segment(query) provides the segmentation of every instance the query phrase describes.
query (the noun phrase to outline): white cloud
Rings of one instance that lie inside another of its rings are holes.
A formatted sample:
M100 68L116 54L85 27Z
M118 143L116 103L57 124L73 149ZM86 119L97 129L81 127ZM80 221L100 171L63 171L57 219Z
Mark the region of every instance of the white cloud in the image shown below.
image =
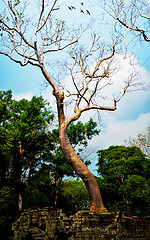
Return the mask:
M18 101L22 99L24 99L31 100L33 96L33 93L31 92L27 92L25 93L13 94L13 99L17 100Z
M136 97L136 102L138 98L137 90L140 90L139 91L141 95L141 90L146 89L147 84L148 85L150 86L150 75L146 70L144 67L140 66L140 65L137 59L132 55L128 55L125 57L121 54L116 54L113 58L109 69L111 73L110 76L110 83L112 83L105 88L104 87L102 92L100 92L100 96L102 94L107 97L104 99L104 103L106 102L111 103L114 98L116 99L116 100L120 98L123 93L125 88L129 83L129 89L128 87L126 95L124 96L129 96L128 93L132 93L133 98ZM145 98L148 94L143 93ZM103 79L102 83L105 82L106 80L107 79ZM103 67L107 68L107 65ZM131 94L130 97L131 99Z
M123 98L119 101L117 105L117 109L115 112L111 113L111 118L114 117L120 120L134 119L138 117L138 115L144 112L149 112L148 108L148 104L150 97L149 92L140 90L138 91L134 91L138 88L142 88L143 86L143 82L145 82L145 84L150 84L150 74L146 70L144 67L139 65L138 61L133 55L124 59L122 55L117 55L118 59L117 60L113 62L112 67L116 68L117 65L117 69L119 65L119 70L112 77L112 82L114 82L114 84L109 86L109 87L100 92L98 98L97 96L97 101L100 105L113 107L113 103L114 96L118 96L119 98L119 93L121 90L122 84L129 78L131 74L136 72L138 73L136 77L135 78L135 82L139 82L142 84L139 86L133 86L136 88L130 93L126 93ZM82 114L81 121L87 121L88 118L94 116L96 112L94 110L92 111L86 111L88 112ZM70 91L75 91L75 89L70 78L71 77L67 77L64 83ZM106 113L100 111L100 114L102 114L102 119L103 121L103 116L108 116L108 114L104 114ZM71 114L71 111L69 111L69 106L67 106L68 109L67 113ZM72 106L71 110L75 109L74 108L72 103L71 107ZM102 99L103 93L106 98Z
M98 149L103 149L107 148L112 145L124 145L125 143L124 141L129 139L129 137L135 138L140 133L142 134L146 132L147 128L150 127L150 113L146 113L144 114L140 114L136 120L117 121L113 118L109 119L109 120L105 129L103 129L99 136L94 139L92 143L93 146L97 145L98 147Z
M140 66L137 59L133 55L129 55L124 58L124 56L120 54L116 54L113 59L110 65L109 61L102 66L99 70L99 74L102 74L102 70L103 71L109 67L110 75L109 79L103 78L99 83L98 89L95 98L94 98L98 105L109 107L113 107L114 99L117 100L121 97L124 92L124 88L129 84L130 86L125 95L118 104L118 109L128 110L130 106L131 107L143 104L147 100L149 96L149 92L141 91L146 85L150 84L150 75L144 67ZM70 76L67 76L64 80L64 85L68 91L64 93L72 93L77 93L76 89L74 85ZM89 88L85 96L87 100L95 88L96 81L92 81L89 85ZM81 73L76 75L75 73L74 78L79 90L82 84L82 77ZM71 106L71 110L73 110L75 102L73 100L77 96L71 96L70 98ZM81 101L81 107L83 103L84 104L88 104L85 101ZM65 102L70 99L67 98ZM95 68L92 64L91 67Z

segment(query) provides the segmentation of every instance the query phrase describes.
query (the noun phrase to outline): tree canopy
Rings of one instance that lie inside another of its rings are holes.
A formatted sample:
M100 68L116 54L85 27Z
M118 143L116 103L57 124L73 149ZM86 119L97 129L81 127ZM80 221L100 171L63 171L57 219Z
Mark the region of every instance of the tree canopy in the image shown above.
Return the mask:
M0 176L6 178L11 175L16 181L26 182L27 180L29 186L32 177L39 167L43 164L48 164L52 175L56 181L61 180L65 176L75 176L73 170L68 165L65 160L65 158L59 146L59 129L52 127L54 116L48 103L41 97L34 97L29 101L25 99L22 99L18 101L12 99L12 95L11 91L0 91L1 117L1 123L0 134L1 142L0 146L1 166L0 170L2 174ZM88 144L88 140L99 133L96 122L91 119L85 124L79 121L77 124L72 123L68 129L68 133L70 141L73 147L79 155ZM90 162L86 161L88 165Z
M98 151L98 162L97 164L98 168L98 172L100 176L99 181L105 200L108 205L108 209L113 211L120 210L124 214L129 216L134 215L148 215L150 211L149 205L150 197L150 177L149 179L150 173L150 161L138 147L133 146L129 147L121 146L112 146L107 149Z
M0 172L0 192L1 200L0 215L1 213L0 222L1 228L6 232L18 212L18 198L21 197L23 209L34 206L44 207L45 206L61 206L65 205L66 199L66 195L62 193L62 188L60 185L64 177L77 176L73 170L68 164L59 146L59 130L55 125L53 126L54 115L49 104L41 97L34 96L31 100L22 99L18 101L12 98L12 93L9 89L8 91L0 91ZM74 149L79 154L85 149L88 144L89 139L98 134L97 124L91 119L86 123L79 122L76 124L72 123L68 129L68 135ZM83 159L87 165L91 162L86 159ZM59 197L64 198L63 205L59 198ZM70 204L69 211L73 210ZM78 208L82 205L78 204Z
M52 136L48 128L54 117L54 115L51 111L47 103L40 97L33 97L30 101L23 99L19 101L12 100L12 96L10 91L4 92L1 91L1 101L6 108L4 109L10 114L5 114L5 120L2 115L1 122L2 127L1 130L11 133L11 138L5 138L5 142L8 139L6 146L10 143L8 142L11 141L11 148L10 155L12 156L9 167L11 167L11 173L15 180L21 181L28 176L28 182L31 177L35 169L38 165L41 158L44 160L44 156L43 155L47 148L53 150L53 145ZM2 149L6 144L2 144ZM2 150L2 152L1 154L4 154Z
M10 91L0 91L0 149L0 201L1 205L0 210L0 223L2 231L6 233L12 222L18 213L18 196L22 196L23 205L23 209L34 206L44 207L47 206L55 206L63 208L68 214L72 214L79 210L89 209L90 201L87 190L83 185L85 183L76 178L69 179L63 177L77 177L76 173L67 163L59 145L59 129L53 126L54 115L48 103L41 97L34 97L30 100L21 99L17 101L12 98L12 92ZM149 187L150 182L149 177L150 161L138 147L113 146L108 149L98 151L98 172L100 176L97 180L102 191L102 195L110 211L120 210L127 215L147 215L149 212L149 202L150 198ZM67 130L70 142L75 151L79 156L85 150L89 140L100 132L97 128L97 123L90 119L87 123L77 122L77 125L72 121ZM90 162L86 159L82 159L87 166Z

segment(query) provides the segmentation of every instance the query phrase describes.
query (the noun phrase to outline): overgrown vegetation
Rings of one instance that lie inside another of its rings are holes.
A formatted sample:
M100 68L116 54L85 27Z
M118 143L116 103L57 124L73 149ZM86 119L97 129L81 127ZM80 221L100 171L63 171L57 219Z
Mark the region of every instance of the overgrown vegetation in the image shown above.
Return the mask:
M43 207L45 206L64 207L69 213L77 211L81 208L87 208L86 201L81 198L84 194L88 200L88 193L82 182L78 181L81 195L77 194L77 190L72 190L73 198L70 194L70 204L68 205L66 193L67 182L62 183L63 177L77 177L76 174L66 161L64 156L59 146L59 129L52 127L54 116L48 103L41 97L33 97L30 101L23 99L17 101L12 99L12 93L9 89L8 91L0 91L0 174L0 193L1 199L0 216L1 231L7 232L15 218L22 209L35 206ZM79 122L75 124L72 123L68 129L68 133L70 141L78 155L88 146L88 140L99 133L96 123L91 119L85 124ZM89 165L90 161L85 159L85 164ZM77 207L73 208L75 200ZM19 208L18 201L22 200ZM71 181L72 186L75 186Z
M98 164L97 162L98 170L100 177L98 178L99 186L101 186L103 197L107 206L110 211L115 211L120 210L123 214L128 216L139 215L150 215L150 208L149 204L150 200L150 160L138 147L134 146L127 147L123 146L112 146L107 149L98 151Z
M0 218L1 234L7 235L10 231L12 222L17 218L20 211L27 208L36 206L41 207L51 206L61 208L69 215L75 213L80 210L89 210L90 206L90 199L86 188L83 181L79 180L77 175L67 163L59 146L58 129L53 128L53 122L54 116L49 105L44 101L42 97L34 97L29 101L24 99L17 101L12 99L12 92L10 91L0 91L0 181ZM109 211L114 211L119 210L126 215L146 215L150 214L149 202L150 200L150 169L150 160L138 147L132 146L128 147L122 146L112 146L105 150L98 150L98 159L97 170L99 174L97 181L102 191L102 195ZM99 133L96 123L91 119L85 124L79 122L76 124L71 124L68 129L68 133L70 141L75 150L79 154L87 149L88 140ZM18 207L19 196L21 196L22 204L22 210ZM87 165L91 163L87 158L83 160Z

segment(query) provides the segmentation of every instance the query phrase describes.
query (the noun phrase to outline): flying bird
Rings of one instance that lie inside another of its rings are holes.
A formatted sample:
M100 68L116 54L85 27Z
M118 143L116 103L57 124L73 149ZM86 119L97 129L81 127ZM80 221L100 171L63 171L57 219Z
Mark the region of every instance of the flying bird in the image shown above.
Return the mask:
M73 6L71 6L72 9L77 9Z
M89 10L86 10L87 14L89 14L90 16L90 14Z
M69 6L68 5L69 10L71 10L73 9Z
M80 2L82 6L84 5L83 2Z
M84 12L81 8L80 11L81 13L85 13Z

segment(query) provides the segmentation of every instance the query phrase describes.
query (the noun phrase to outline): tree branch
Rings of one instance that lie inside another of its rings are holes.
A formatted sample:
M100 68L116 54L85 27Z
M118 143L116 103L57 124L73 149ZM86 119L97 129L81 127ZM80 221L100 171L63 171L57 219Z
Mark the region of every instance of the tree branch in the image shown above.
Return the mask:
M69 46L74 44L74 43L78 42L78 39L75 40L69 43L62 47L58 47L58 49L50 49L46 51L43 51L43 55L44 54L51 52L55 52L61 50L63 50Z
M13 61L16 63L18 63L22 66L26 66L29 62L29 60L27 60L23 63L19 60L15 59L10 55L8 53L2 52L0 50L0 54L2 54L8 57Z
M48 18L53 10L54 7L57 1L58 0L54 0L53 4L50 10L47 15L47 16L44 22L36 31L37 32L39 32L45 25L48 19ZM44 6L44 0L42 2L42 9ZM41 15L43 13L44 9L41 11ZM40 22L40 21L39 20L39 22ZM39 25L39 24L38 23L38 25Z
M14 10L9 1L8 2L9 7L15 18L15 22L17 29L15 28L11 28L2 21L2 23L6 26L7 26L8 29L13 31L13 30L17 32L19 34L26 44L32 48L34 48L34 46L29 42L28 42L22 33L20 27L19 29L19 24L18 23L16 11Z
M139 28L136 26L137 27L132 27L130 26L125 22L121 20L117 17L116 19L124 26L129 29L134 31L139 32L143 35L144 40L148 42L150 41L150 38L146 35L144 30Z
M114 106L112 107L107 107L103 106L91 105L93 106L88 105L80 109L81 113L88 110L94 109L101 110L112 111L116 110L116 105L117 101L115 99L114 101Z

